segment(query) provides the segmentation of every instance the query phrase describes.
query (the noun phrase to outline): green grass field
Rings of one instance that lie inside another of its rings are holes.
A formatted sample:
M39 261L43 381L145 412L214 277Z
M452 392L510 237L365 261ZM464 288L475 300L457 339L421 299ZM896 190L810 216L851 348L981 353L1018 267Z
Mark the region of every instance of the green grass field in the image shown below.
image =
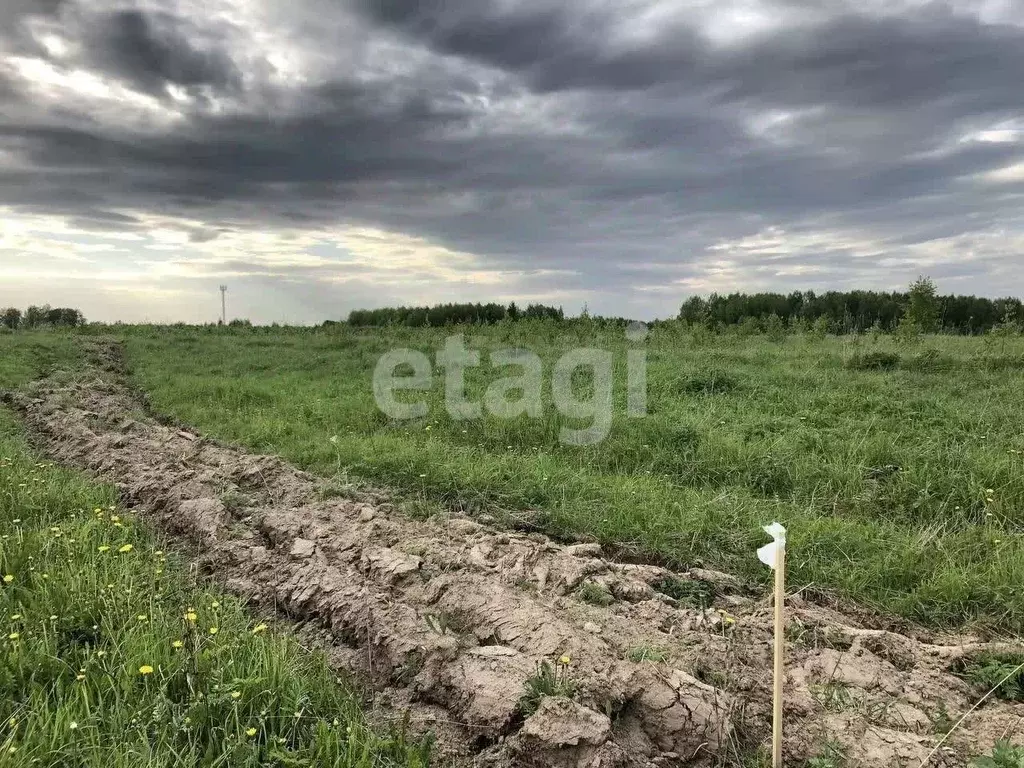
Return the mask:
M907 341L883 336L817 338L806 334L773 341L763 336L693 332L673 323L657 327L648 340L648 417L634 420L625 415L625 334L593 323L535 321L466 330L469 346L485 351L520 346L541 354L548 366L567 349L589 345L614 352L616 417L609 438L591 447L560 445L558 431L567 421L547 402L543 418L453 420L443 410L442 373L436 369L429 416L409 422L391 422L375 407L370 376L382 352L408 346L432 355L444 344L445 329L332 329L323 331L123 328L134 381L149 394L154 408L218 437L286 458L337 481L381 484L396 490L412 512L426 513L440 504L473 513L498 511L566 537L593 537L627 555L685 566L696 561L761 580L769 576L753 555L764 524L776 518L790 528L790 584L830 588L883 610L938 626L979 625L1019 632L1024 628L1024 338L935 337ZM471 375L471 391L481 393L488 380L507 374L485 367Z
M339 768L397 767L424 768L430 759L428 745L411 743L399 732L378 733L368 727L361 712L362 698L340 681L322 658L303 650L293 637L251 613L236 600L195 582L186 563L172 554L167 544L116 506L115 489L91 484L77 474L41 461L27 447L11 414L0 408L0 767L42 766L124 768L168 766L335 766ZM0 388L18 387L41 373L80 368L82 357L74 338L56 335L0 336Z

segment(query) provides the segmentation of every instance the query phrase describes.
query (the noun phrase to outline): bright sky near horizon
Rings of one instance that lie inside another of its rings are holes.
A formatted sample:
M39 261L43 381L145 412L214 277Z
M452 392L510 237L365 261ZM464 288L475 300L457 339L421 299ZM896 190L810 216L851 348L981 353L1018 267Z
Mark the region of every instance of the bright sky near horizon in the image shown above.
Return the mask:
M642 318L673 315L686 295L716 291L901 288L919 274L931 274L943 292L1024 295L1024 1L928 2L921 0L420 0L5 0L0 8L0 306L42 303L80 307L90 320L209 321L220 315L219 284L228 283L229 314L264 322L316 322L343 317L351 308L471 300L532 301Z

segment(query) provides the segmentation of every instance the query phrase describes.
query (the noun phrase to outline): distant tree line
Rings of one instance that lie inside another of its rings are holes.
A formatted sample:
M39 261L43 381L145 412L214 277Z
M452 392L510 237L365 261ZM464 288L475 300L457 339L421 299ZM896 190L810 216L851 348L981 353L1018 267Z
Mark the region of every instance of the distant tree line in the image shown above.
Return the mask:
M559 320L565 319L563 309L533 303L521 309L513 302L506 306L495 303L449 303L426 307L403 307L366 310L353 310L348 317L349 324L355 326L379 326L396 325L417 327L467 323L472 324L494 324L504 320L537 319L549 318Z
M862 332L874 328L889 332L896 330L904 322L911 319L926 331L941 331L966 334L984 333L1004 324L1024 325L1024 304L1017 298L988 299L974 296L938 295L930 279L920 278L905 292L848 291L817 294L812 291L788 293L736 293L725 295L714 293L707 297L693 296L683 303L678 318L686 322L711 327L738 325L769 327L780 323L790 328L816 328L834 333Z
M75 328L85 324L85 319L83 315L78 309L70 308L53 308L48 305L41 306L30 306L23 313L19 308L10 307L0 311L0 325L10 330L23 329L32 329L45 327L64 328Z

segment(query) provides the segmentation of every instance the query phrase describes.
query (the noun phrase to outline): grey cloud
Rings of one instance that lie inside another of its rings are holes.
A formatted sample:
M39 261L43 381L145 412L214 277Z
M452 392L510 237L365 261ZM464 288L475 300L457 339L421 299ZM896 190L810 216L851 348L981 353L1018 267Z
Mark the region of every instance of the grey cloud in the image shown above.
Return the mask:
M942 3L925 6L909 17L862 15L839 3L826 22L782 31L734 48L716 48L687 24L687 13L681 5L677 20L666 24L659 37L626 47L612 45L617 28L629 21L627 5L581 3L579 7L555 2L521 4L514 12L497 3L406 2L402 0L362 0L358 6L366 15L439 52L472 58L523 75L537 88L545 90L584 89L645 89L668 84L684 90L710 89L719 100L748 99L764 103L795 105L826 104L905 108L912 104L951 98L963 108L1009 109L1021 103L1020 77L1024 74L1024 35L1019 27L986 25L969 16L956 15Z
M912 17L872 16L818 6L821 19L810 29L784 29L726 47L715 47L693 30L685 16L666 24L664 34L640 47L609 43L623 21L621 4L522 4L513 12L490 0L470 4L359 2L356 14L322 0L299 0L294 13L371 41L403 42L417 66L395 66L386 76L353 54L324 81L287 85L242 78L221 22L163 14L59 8L67 33L86 45L85 65L163 97L167 83L235 92L244 108L214 112L199 100L169 127L140 129L39 102L0 84L0 145L22 163L0 171L0 203L81 217L100 226L132 226L111 211L181 213L204 223L189 238L202 243L239 222L297 226L353 221L423 235L513 269L531 265L576 270L580 286L595 290L623 279L640 280L636 266L654 262L685 276L708 244L772 224L820 221L833 228L879 229L894 247L982 227L1018 226L1017 203L972 181L978 174L1021 160L1024 144L957 142L961 134L1023 113L1024 31L929 7ZM774 111L784 116L776 136L757 131L757 120ZM850 256L840 248L818 264L839 275Z
M185 86L211 85L221 90L236 86L241 76L234 63L223 50L198 48L192 40L198 33L193 24L168 13L147 13L137 10L120 10L91 17L85 34L91 58L101 68L150 92L160 92L168 83Z
M0 42L5 38L19 50L32 50L36 48L23 25L27 20L43 18L54 18L58 16L62 8L73 0L6 0L0 6Z
M526 3L512 10L498 3L449 3L439 0L414 3L403 0L360 0L358 7L369 18L391 27L444 53L470 57L502 69L516 71L526 76L534 87L543 90L593 87L615 89L641 88L672 81L699 66L702 46L696 34L684 27L674 28L675 40L623 51L610 50L603 42L612 38L619 18L607 10L581 4L576 14L573 5L558 3Z

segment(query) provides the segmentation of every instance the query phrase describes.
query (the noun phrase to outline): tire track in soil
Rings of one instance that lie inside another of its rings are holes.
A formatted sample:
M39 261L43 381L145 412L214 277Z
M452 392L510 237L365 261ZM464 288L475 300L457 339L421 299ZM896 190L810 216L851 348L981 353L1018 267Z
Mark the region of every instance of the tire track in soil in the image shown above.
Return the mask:
M35 383L27 394L9 393L3 398L20 413L34 441L53 458L115 484L136 511L193 545L200 570L255 605L280 611L326 643L333 663L371 682L378 693L370 719L408 709L413 727L438 731L440 765L599 767L740 764L741 754L771 736L771 606L727 574L694 568L684 573L608 560L596 544L561 545L541 535L500 532L463 517L414 521L399 515L383 496L320 500L318 481L276 457L255 455L202 438L192 431L157 422L127 383L120 348L113 340L95 340L88 343L93 366L77 376L55 375ZM854 765L917 765L935 744L933 714L966 712L978 693L949 671L954 663L977 652L1021 646L872 629L877 617L861 621L793 596L788 605L794 635L787 648L786 755L796 764L817 752L826 740L839 741ZM1024 706L993 701L970 718L929 765L959 766L1006 734L1021 731ZM576 691L572 697L545 697L534 714L524 718L518 703L539 665L571 658L564 670ZM591 582L616 598L605 607L578 600L578 589ZM665 584L713 599L710 607L687 605L664 594Z

